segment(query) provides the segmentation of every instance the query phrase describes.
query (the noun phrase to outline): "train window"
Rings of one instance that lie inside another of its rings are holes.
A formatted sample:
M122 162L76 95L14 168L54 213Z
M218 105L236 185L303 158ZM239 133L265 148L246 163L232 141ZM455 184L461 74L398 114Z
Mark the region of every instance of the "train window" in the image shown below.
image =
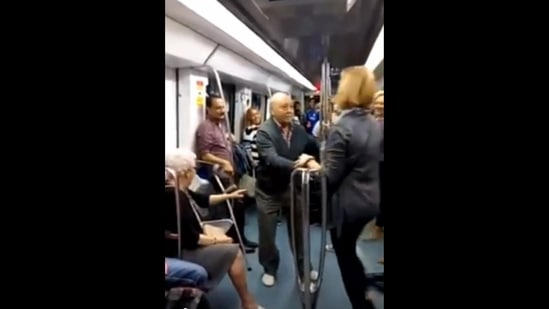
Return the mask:
M337 91L337 87L338 87L341 76L341 72L339 68L332 67L330 70L331 70L330 74L331 88L331 95L335 95L335 94Z
M265 96L265 106L264 110L263 119L266 120L270 117L270 110L269 112L270 106L270 100L268 96Z
M234 133L234 114L235 98L236 86L233 84L225 83L224 84L222 80L222 89L226 104L230 125L232 127L228 128ZM221 93L218 88L216 79L213 77L209 77L209 83L207 89L207 93L210 94L215 93L219 94Z
M236 86L232 84L224 84L222 85L224 96L225 98L228 111L229 120L231 128L230 127L231 132L235 133L235 126L234 122L235 114L235 98Z
M251 104L251 106L257 109L260 109L261 107L261 95L256 93L252 93Z

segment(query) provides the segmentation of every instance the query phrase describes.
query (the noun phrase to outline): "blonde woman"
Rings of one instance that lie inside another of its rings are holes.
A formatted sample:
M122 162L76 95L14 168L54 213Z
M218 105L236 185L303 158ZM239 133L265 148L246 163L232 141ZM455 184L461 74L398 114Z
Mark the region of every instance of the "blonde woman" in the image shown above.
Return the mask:
M245 127L243 133L243 139L242 137L243 142L249 143L251 147L251 152L253 160L256 164L259 159L259 155L257 149L256 138L257 132L261 123L261 118L259 110L251 106L246 112L245 117Z
M332 215L335 226L331 231L331 239L340 270L346 292L354 309L373 309L374 305L371 300L364 298L369 286L364 267L356 253L356 242L364 226L379 214L379 163L381 156L382 133L380 125L371 114L371 110L377 89L373 73L363 66L345 68L342 72L337 94L334 99L336 106L342 111L339 119L330 129L326 143L327 158L324 164L324 172L327 178L332 210ZM316 161L309 161L307 166L312 169L317 169L321 166Z
M374 99L373 109L375 118L380 121L383 121L384 117L384 92L385 91L381 90L375 94Z
M384 221L383 212L383 190L384 168L384 157L383 140L382 142L382 150L381 157L379 165L380 177L380 213L376 218L376 222L373 234L375 239L379 239L383 238ZM373 108L374 112L374 116L379 122L383 133L384 127L384 90L377 92L374 98L374 103ZM379 261L379 263L384 264L384 258L382 257Z

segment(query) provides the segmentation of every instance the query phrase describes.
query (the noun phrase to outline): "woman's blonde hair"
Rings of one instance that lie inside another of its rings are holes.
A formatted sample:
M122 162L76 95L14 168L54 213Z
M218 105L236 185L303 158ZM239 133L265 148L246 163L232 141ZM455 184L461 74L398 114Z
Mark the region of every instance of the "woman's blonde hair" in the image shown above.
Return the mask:
M384 90L380 90L376 92L374 96L374 101L378 100L379 99L383 100L384 94Z
M334 99L334 103L342 110L344 110L357 107L367 109L372 105L377 88L375 77L372 71L363 66L355 66L346 68L342 71L337 93Z
M251 107L247 109L245 115L245 124L244 122L245 127L252 125L252 119L251 119L254 112L259 112L259 110L258 109L254 107Z
M376 92L373 99L374 103L381 103L383 106L384 102L384 92L385 91L381 90L377 92Z

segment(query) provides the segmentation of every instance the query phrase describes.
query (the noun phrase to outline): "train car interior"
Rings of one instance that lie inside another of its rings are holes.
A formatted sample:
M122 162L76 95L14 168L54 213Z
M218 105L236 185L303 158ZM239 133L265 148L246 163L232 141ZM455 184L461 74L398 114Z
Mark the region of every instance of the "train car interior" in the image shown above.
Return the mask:
M384 88L383 28L384 18L382 0L165 0L166 13L165 20L165 136L166 150L178 147L194 149L196 128L206 117L206 101L209 94L221 95L226 102L228 128L238 144L242 138L244 117L247 109L253 107L258 109L263 120L270 117L269 97L276 92L288 93L303 112L307 110L309 102L328 102L337 89L341 70L349 66L364 65L374 72L379 90ZM322 224L313 223L310 228L310 254L314 265L318 265L321 254L325 256L322 284L313 302L306 305L295 283L295 269L286 230L287 221L282 218L277 230L276 242L280 251L280 266L276 286L267 289L261 282L262 267L259 263L257 252L245 254L252 270L246 274L250 291L265 308L347 309L352 307L346 295L335 256L329 247L329 236L323 249L321 238ZM383 237L374 237L368 225L357 244L357 252L368 273L382 274L384 269L383 258ZM219 285L204 295L210 308L237 309L241 304L228 276ZM245 231L249 239L258 242L258 226L255 206L247 207ZM377 309L384 308L383 288L372 292L371 297ZM194 307L201 308L198 300Z

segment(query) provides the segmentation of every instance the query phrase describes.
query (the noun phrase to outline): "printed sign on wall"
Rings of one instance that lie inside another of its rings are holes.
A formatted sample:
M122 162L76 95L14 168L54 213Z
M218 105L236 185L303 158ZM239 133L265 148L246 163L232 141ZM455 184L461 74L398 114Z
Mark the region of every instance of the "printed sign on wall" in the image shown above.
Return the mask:
M205 88L204 81L202 80L198 80L197 79L195 88L196 92L196 102L197 106L202 107L205 105Z

